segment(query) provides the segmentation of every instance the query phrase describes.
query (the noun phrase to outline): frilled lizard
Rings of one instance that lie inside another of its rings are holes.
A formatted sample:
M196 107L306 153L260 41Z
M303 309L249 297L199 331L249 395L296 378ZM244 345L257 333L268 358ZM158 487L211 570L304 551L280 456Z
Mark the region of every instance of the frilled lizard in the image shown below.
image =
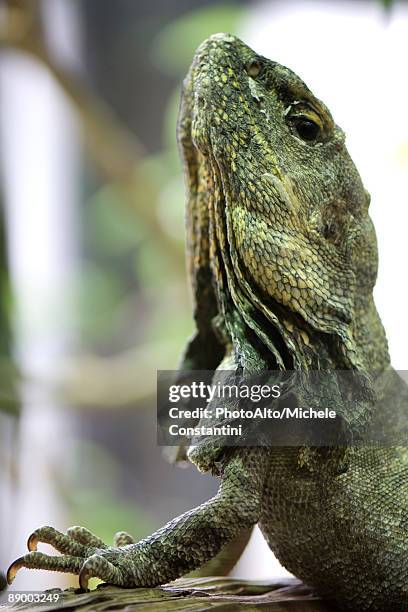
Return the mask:
M374 411L359 405L344 415L348 428L356 437L374 421L391 433L407 429L408 394L403 383L390 366L385 334L372 297L377 271L377 242L368 211L370 198L345 147L344 133L334 123L329 111L291 70L258 55L232 35L218 34L199 46L184 86L179 125L179 139L186 169L188 196L188 262L194 297L197 332L186 349L183 369L218 369L223 362L251 373L264 369L310 369L355 370L366 373L378 398ZM81 587L86 588L91 576L125 587L161 585L203 565L257 523L269 545L285 567L344 610L408 610L408 449L396 446L302 447L242 447L208 451L204 444L190 448L189 457L200 469L217 471L222 481L216 497L176 518L148 538L136 543L122 531L111 548L84 528L75 527L62 534L50 527L39 528L28 540L30 552L13 563L7 574L10 583L20 567L78 573ZM64 555L52 557L36 551L37 542L48 542Z

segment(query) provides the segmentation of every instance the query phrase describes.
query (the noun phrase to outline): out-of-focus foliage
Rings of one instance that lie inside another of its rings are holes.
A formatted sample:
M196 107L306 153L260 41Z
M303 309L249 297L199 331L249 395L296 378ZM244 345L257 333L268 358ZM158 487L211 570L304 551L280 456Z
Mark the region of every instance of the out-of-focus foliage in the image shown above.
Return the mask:
M12 341L11 322L13 310L13 305L10 287L10 279L9 264L7 252L7 245L4 210L0 202L0 411L17 414L19 410L19 403L17 395L18 378L16 369L12 359Z

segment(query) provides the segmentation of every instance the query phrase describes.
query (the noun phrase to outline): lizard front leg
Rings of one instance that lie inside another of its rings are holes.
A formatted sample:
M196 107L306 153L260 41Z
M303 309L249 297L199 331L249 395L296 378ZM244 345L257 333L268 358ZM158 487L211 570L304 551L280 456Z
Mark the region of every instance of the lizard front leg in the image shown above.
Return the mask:
M108 547L98 538L83 528L74 528L63 534L50 527L39 528L29 539L28 544L31 552L16 560L7 571L10 584L19 568L23 567L79 574L80 587L86 589L90 577L97 577L107 582L124 587L151 587L171 581L204 564L216 555L223 546L245 530L256 524L259 518L263 486L269 457L263 448L242 448L233 450L230 460L225 464L218 493L212 499L174 519L149 537L137 543L129 543L129 536L122 533L115 547ZM37 542L47 542L64 554L58 557L46 555L35 550ZM127 543L123 547L118 543Z

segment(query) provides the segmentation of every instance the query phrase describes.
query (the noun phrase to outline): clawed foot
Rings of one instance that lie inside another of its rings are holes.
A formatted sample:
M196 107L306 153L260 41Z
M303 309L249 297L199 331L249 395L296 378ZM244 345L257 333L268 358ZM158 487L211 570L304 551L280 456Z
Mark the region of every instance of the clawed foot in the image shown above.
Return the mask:
M126 532L118 532L114 538L114 547L109 547L99 538L85 528L77 526L69 528L65 535L50 526L38 528L28 539L27 545L30 552L14 561L9 568L7 574L8 584L12 583L18 570L23 567L28 568L79 574L79 582L82 589L87 589L89 579L95 577L118 586L132 586L132 579L123 562L124 552L119 548L134 543L134 539ZM37 546L39 542L50 544L63 555L57 556L51 556L37 551Z

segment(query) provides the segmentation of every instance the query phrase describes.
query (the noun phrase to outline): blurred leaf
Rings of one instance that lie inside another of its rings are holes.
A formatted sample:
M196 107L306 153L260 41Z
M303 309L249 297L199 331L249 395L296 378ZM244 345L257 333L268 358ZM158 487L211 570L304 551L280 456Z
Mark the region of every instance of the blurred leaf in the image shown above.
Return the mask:
M173 146L156 154L145 158L140 165L140 170L149 182L152 182L155 186L156 192L158 192L162 186L166 184L166 182L182 172L181 165L179 161L177 151L175 146ZM177 142L174 139L174 141L173 145Z
M243 8L229 4L220 4L214 7L203 8L186 13L163 29L158 36L153 39L151 50L153 60L162 71L178 77L186 73L197 46L205 39L215 33L225 31L231 33L236 32L244 13Z
M0 357L0 410L15 415L19 413L20 409L20 399L19 386L22 382L18 371L13 361L8 357Z
M162 286L172 282L176 277L174 270L168 258L166 248L156 241L151 240L147 240L142 242L135 258L135 266L137 273L137 277L144 289L157 286Z
M116 307L120 304L125 292L117 275L112 271L94 263L88 261L82 265L79 292L79 297L80 317L82 325L82 332L92 340L98 340L111 332L112 320Z
M114 187L115 186L107 185L97 192L90 200L86 209L87 223L87 242L89 245L105 255L121 255L126 252L135 247L140 239L145 235L146 231L142 221L136 219L136 215L133 215L129 209L120 205L120 195Z
M186 340L194 330L190 301L185 283L180 281L177 283L173 283L167 287L162 292L151 319L149 331L149 341L155 343L164 338L168 340L173 339L176 350L176 360ZM169 327L169 319L172 323Z
M11 322L15 311L15 303L10 282L10 273L7 248L7 227L4 209L2 200L0 202L0 410L7 413L18 414L20 410L19 394L17 388L19 378L16 366L13 361L12 351L13 341L13 330Z

